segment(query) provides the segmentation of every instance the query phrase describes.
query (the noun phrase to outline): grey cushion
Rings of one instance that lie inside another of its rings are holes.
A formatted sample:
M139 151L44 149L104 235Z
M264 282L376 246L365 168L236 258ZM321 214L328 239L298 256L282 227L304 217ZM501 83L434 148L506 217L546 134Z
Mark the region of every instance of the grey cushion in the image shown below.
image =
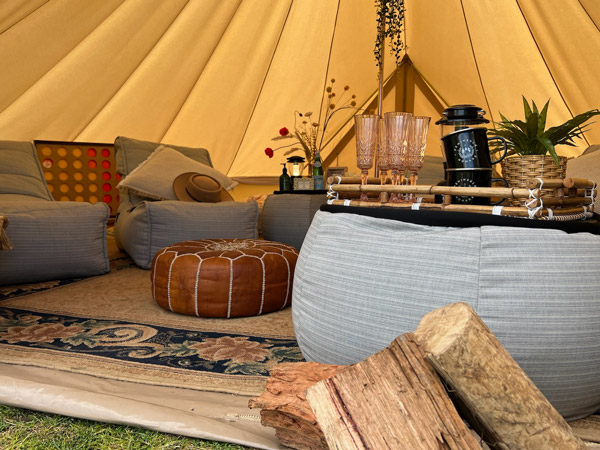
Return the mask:
M144 161L156 150L160 143L145 141L120 136L115 139L115 159L117 172L123 176L127 175L141 163ZM201 148L195 148L164 144L165 146L179 151L188 157L212 167L212 163L208 150Z
M10 251L0 251L0 285L4 285L98 275L110 271L106 247L106 226L109 215L109 207L103 203L94 204L74 202L36 201L8 201L0 194L0 212L10 220L6 232L15 247Z
M285 243L294 246L298 251L301 247L314 215L321 205L327 201L327 195L284 194L278 195L270 195L266 198L263 209L262 218L263 235L265 239L273 241Z
M563 416L570 420L591 414L600 408L600 237L586 233L567 234L563 231L491 226L467 228L432 227L342 213L335 214L319 211L314 218L303 245L296 267L292 307L295 330L300 347L306 359L335 364L349 364L359 361L386 346L398 335L415 329L423 315L436 308L458 301L469 303L534 382Z
M44 180L43 172L39 162L34 144L30 142L6 141L0 141L0 194L18 194L32 196L40 199L51 200L53 199Z
M210 176L219 182L225 190L232 190L238 183L210 166L187 157L177 150L159 144L155 151L145 160L128 174L117 186L121 191L125 190L138 196L149 199L158 200L177 200L173 187L174 180L180 175L189 172L195 172Z
M238 202L206 203L171 201L144 201L134 208L128 202L122 202L119 208L119 215L115 225L115 233L117 244L129 254L138 266L148 269L156 252L165 247L181 241L214 238L257 238L258 207L256 202Z

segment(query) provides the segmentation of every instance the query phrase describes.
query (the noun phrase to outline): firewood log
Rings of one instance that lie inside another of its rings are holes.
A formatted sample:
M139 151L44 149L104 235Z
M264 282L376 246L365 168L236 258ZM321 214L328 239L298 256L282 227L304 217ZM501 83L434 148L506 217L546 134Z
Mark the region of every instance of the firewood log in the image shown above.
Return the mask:
M523 371L471 307L465 303L455 303L430 312L423 317L415 333L425 352L426 357L466 406L481 423L487 432L487 439L499 449L557 450L586 449L585 444L575 436L567 423Z
M411 333L407 333L395 339L389 347L342 371L331 378L322 380L307 390L306 398L311 407L324 434L330 449L335 450L369 449L374 450L384 449L397 450L401 449L438 450L443 449L480 450L481 446L459 416L434 369L427 361Z
M312 362L304 362L300 363L285 363L275 366L270 372L265 391L262 395L249 401L249 408L261 408L261 424L275 428L276 435L282 444L292 448L303 450L324 450L328 449L324 436L305 397L306 389L322 379L333 376L346 366L329 365Z

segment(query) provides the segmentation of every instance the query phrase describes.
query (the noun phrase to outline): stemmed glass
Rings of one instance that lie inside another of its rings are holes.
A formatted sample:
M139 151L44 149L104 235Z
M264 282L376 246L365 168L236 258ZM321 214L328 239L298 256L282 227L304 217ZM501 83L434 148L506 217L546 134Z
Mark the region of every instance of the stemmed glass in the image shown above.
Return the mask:
M413 114L405 112L389 112L384 114L385 120L387 146L389 161L392 173L392 185L399 185L401 172L405 170L406 141L411 118ZM393 193L390 197L390 202L399 202L398 193Z
M357 166L361 171L361 185L366 185L368 181L368 172L372 167L378 139L378 127L379 115L358 114L354 116L356 138ZM365 192L361 192L360 200L365 201L369 200Z
M415 185L418 178L418 171L422 168L423 164L429 124L431 118L424 116L413 116L410 125L408 137L408 146L406 162L406 166L411 173L410 180L410 185Z
M380 180L382 187L387 183L388 175L388 171L390 168L389 156L387 144L386 139L386 135L385 120L382 118L380 118L378 124L378 140L377 161L378 167L380 171ZM380 192L380 201L383 202L387 200L387 192Z

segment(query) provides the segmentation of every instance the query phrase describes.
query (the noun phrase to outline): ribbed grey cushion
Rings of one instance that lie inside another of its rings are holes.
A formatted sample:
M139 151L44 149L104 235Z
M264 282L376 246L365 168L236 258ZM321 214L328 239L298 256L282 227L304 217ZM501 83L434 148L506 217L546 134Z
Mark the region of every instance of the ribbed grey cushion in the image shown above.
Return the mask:
M263 234L265 239L273 241L285 243L294 246L298 251L301 247L314 215L319 208L327 199L327 195L283 194L278 195L270 195L266 198L263 209L262 218Z
M126 251L139 267L149 269L156 252L165 247L181 241L214 238L257 238L258 206L256 202L232 202L208 203L173 201L144 201L133 209L131 204L122 201L119 210L119 215L115 225L115 234L118 246Z
M387 346L396 336L415 329L423 315L436 308L458 301L469 302L534 382L563 416L570 420L591 414L600 408L600 237L585 233L567 234L562 231L503 227L457 228L431 227L341 213L317 212L304 242L296 267L293 297L293 319L298 342L306 359L335 364L348 364L356 362Z
M15 194L26 195L41 199L49 200L53 200L45 182L43 172L39 162L34 144L31 142L9 141L0 141L0 194Z
M104 203L93 204L74 202L60 202L40 200L26 201L7 201L0 194L0 212L10 220L6 233L14 246L12 250L0 252L0 285L4 285L79 277L103 274L110 270L106 247L106 226L109 215L109 207Z

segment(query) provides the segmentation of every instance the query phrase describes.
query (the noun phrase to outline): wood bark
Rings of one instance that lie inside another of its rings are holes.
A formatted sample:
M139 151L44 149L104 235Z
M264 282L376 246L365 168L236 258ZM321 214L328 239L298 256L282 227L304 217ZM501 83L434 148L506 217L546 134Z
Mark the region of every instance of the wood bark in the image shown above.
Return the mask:
M270 372L265 391L262 395L249 401L249 408L261 408L261 421L262 425L275 428L276 435L282 444L292 448L304 450L324 450L328 449L325 438L305 397L306 389L321 380L333 376L347 366L328 365L311 362L303 362L301 363L285 363L275 366Z
M459 416L434 369L427 362L412 333L407 333L395 339L389 347L342 371L331 378L320 381L308 389L306 396L331 450L373 449L417 449L421 450L460 449L481 449L480 445Z
M575 435L584 440L600 444L600 415L592 415L569 423L569 424Z
M538 450L557 449L566 450L575 449L582 450L586 448L585 444L576 437L567 423L531 381L470 306L465 303L456 303L433 311L424 316L416 330L415 334L425 351L426 357L488 432L483 437L498 449L521 449Z

